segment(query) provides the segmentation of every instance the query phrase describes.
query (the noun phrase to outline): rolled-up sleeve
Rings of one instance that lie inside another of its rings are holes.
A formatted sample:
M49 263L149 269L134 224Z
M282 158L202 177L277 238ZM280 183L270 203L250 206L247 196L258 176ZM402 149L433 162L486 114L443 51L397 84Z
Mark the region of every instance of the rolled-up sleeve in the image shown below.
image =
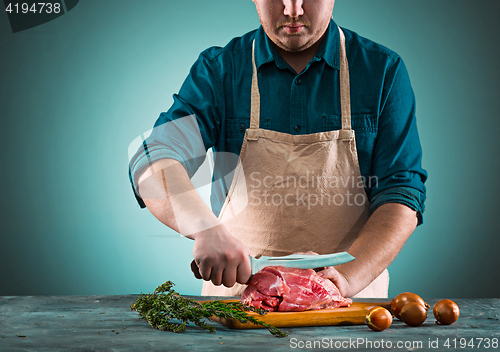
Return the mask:
M148 137L140 139L140 146L130 159L129 168L129 178L137 200L141 208L145 207L138 188L138 180L141 174L153 163L160 159L171 158L180 162L186 169L191 178L205 159L207 150L215 145L219 128L222 97L222 91L218 71L204 51L192 67L178 94L173 95L174 103L167 112L161 113Z
M417 129L415 110L415 99L406 68L401 58L396 57L391 63L387 69L386 79L384 83L381 109L379 114L378 131L372 160L373 174L378 181L371 189L371 199L370 208L372 212L384 203L400 203L408 206L417 212L418 224L423 223L422 215L424 211L424 203L426 196L426 189L424 183L427 178L427 173L421 166L422 151Z

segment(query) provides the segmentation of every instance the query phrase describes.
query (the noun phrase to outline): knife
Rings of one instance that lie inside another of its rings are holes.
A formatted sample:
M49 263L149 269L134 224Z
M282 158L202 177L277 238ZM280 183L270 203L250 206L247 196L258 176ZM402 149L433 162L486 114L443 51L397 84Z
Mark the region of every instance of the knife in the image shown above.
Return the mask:
M320 255L310 255L294 254L286 256L274 257L262 256L258 259L250 256L251 266L251 271L252 275L267 266L282 266L292 268L313 269L322 267L340 265L351 261L355 259L353 256L346 252L339 252L339 253Z
M251 274L253 275L266 266L282 266L292 268L313 269L322 267L340 265L351 261L355 259L353 256L346 252L338 252L338 253L322 255L316 255L294 254L286 256L276 257L262 256L257 259L251 256L250 255L251 267ZM201 275L199 274L199 270L194 260L191 262L191 268L197 278L201 279Z

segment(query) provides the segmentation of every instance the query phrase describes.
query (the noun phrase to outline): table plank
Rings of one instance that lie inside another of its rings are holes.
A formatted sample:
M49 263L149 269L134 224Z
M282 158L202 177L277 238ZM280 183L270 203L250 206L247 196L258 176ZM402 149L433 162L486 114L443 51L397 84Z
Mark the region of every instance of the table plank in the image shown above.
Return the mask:
M0 351L17 352L23 351L50 352L68 351L72 352L99 351L242 351L258 349L280 351L295 349L312 350L314 346L339 350L374 351L375 344L390 343L394 351L477 350L478 338L500 339L500 299L455 299L461 308L461 316L455 324L448 326L435 325L431 311L426 322L420 327L412 328L397 320L390 328L382 332L373 332L364 325L350 326L330 326L290 328L288 338L275 338L265 329L234 330L214 322L209 323L217 329L216 333L209 333L195 326L189 326L184 334L158 331L150 327L146 321L138 319L138 313L130 310L130 305L139 295L118 296L38 296L0 297ZM467 340L475 339L476 348L460 348L460 338ZM439 349L431 348L429 344L437 341ZM447 338L451 344L450 348L442 347ZM432 306L439 299L425 299ZM405 344L421 344L408 348L403 348ZM500 350L498 346L484 350ZM454 338L458 348L452 348ZM402 343L403 347L395 348L397 343Z

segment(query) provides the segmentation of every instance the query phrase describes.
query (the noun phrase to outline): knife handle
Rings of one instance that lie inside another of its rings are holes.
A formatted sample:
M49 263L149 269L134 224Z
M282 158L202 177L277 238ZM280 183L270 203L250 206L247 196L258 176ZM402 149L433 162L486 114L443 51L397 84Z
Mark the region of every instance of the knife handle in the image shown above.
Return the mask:
M191 263L191 269L194 275L197 279L202 279L202 277L199 271L199 268L196 263L194 259L193 260Z
M202 279L202 277L199 271L199 268L196 263L195 260L193 260L190 265L191 265L191 269L194 275L197 279ZM250 281L253 275L253 273L248 280L246 284L248 284Z

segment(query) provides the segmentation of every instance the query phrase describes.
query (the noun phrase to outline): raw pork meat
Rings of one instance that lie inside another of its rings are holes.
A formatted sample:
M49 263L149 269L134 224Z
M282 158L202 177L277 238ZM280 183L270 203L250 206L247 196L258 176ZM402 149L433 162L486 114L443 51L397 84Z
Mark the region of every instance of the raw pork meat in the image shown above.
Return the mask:
M259 308L263 308L270 311L300 311L349 306L352 302L350 299L342 297L338 289L330 280L324 279L318 275L313 269L305 269L289 268L281 266L268 266L259 271L252 277L248 286L245 290L241 299L243 303Z

